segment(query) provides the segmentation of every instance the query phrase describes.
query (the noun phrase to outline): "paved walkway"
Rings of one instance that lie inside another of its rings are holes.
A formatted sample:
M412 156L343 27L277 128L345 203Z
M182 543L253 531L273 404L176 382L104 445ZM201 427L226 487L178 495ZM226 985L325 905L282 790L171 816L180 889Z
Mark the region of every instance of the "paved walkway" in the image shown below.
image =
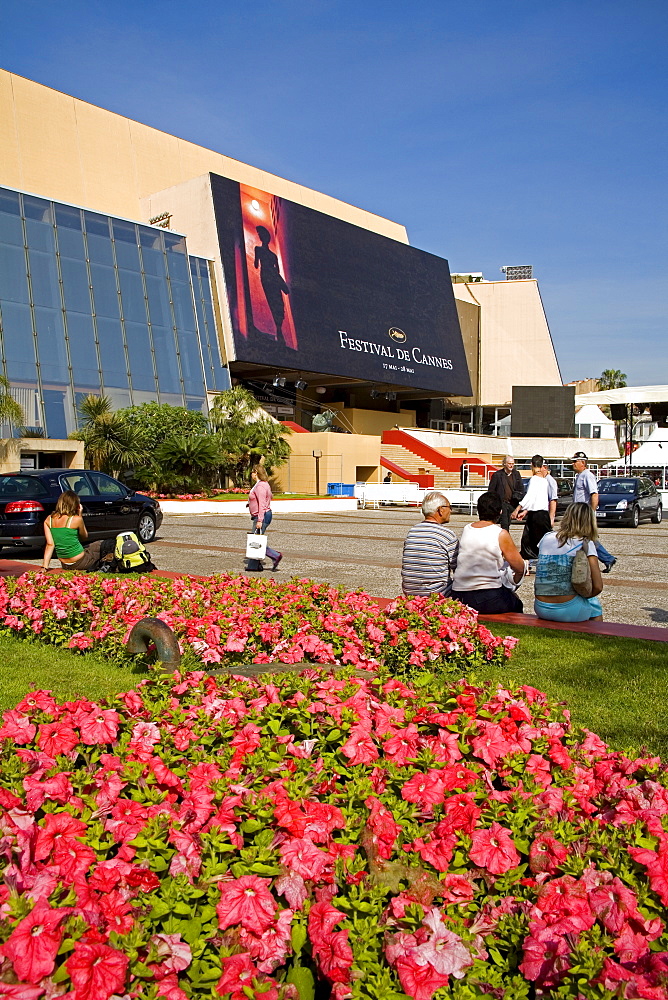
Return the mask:
M284 514L275 518L270 530L270 545L285 554L275 578L286 580L294 575L342 585L349 589L361 588L379 597L391 598L401 591L400 570L403 541L409 526L421 519L416 509L386 508L335 514L310 515ZM643 626L668 627L668 520L660 525L644 524L639 528L603 528L601 534L603 543L619 560L611 573L604 576L603 604L605 620ZM242 572L248 519L244 516L187 516L166 515L157 540L149 546L153 559L161 569L205 575L221 571ZM519 594L527 611L532 611L533 585L531 578L522 585ZM41 555L33 551L20 554L22 564L41 565ZM450 524L458 535L471 518L456 514ZM0 573L13 572L5 560L0 559ZM512 533L518 544L522 528L513 526Z

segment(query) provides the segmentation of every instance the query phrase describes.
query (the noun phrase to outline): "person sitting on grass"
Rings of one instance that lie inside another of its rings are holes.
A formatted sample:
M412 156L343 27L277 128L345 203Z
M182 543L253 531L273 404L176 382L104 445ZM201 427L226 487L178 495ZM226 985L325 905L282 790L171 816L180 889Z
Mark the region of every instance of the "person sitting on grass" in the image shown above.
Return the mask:
M521 612L524 606L514 592L514 586L519 584L525 575L527 568L509 532L500 525L503 507L502 499L496 493L486 492L479 497L477 504L479 520L465 526L460 540L459 555L453 581L452 597L482 614L500 614L508 612Z
M82 507L78 496L74 491L68 490L60 495L53 513L43 522L46 541L43 559L43 569L48 571L54 548L62 567L69 570L86 571L95 569L99 566L101 541L93 542L85 546L81 543L87 541L88 535L82 516Z
M578 502L568 506L557 531L546 534L539 543L539 556L536 569L534 610L538 617L548 620L566 622L577 622L591 620L602 620L602 607L598 597L603 588L596 547L597 531L594 509L587 503ZM582 597L574 591L571 580L573 561L578 550L584 546L586 550L591 573L592 587L592 596L588 598Z

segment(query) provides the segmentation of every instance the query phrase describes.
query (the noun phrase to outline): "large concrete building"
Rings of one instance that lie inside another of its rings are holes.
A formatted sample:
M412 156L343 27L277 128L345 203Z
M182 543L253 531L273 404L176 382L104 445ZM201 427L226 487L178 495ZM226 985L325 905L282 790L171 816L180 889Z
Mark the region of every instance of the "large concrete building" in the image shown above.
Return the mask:
M411 247L404 226L262 170L4 71L0 71L0 317L2 328L2 364L31 424L58 438L75 428L77 399L86 392L105 392L117 407L153 399L206 409L212 395L236 380L248 386L272 415L311 431L314 418L327 412L335 428L374 438L396 427L489 433L508 410L514 385L561 385L559 370L536 281L451 280L447 261ZM351 464L366 478L378 473L362 440L359 461Z

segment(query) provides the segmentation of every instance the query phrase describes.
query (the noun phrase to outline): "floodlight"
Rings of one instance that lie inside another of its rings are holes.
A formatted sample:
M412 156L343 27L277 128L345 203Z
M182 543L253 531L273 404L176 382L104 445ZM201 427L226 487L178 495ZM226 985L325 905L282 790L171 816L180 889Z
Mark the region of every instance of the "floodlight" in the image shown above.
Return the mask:
M273 387L284 387L286 384L286 378L276 376L273 381Z
M307 382L301 379L300 379L295 382L295 388L298 390L303 390L307 388L308 384Z

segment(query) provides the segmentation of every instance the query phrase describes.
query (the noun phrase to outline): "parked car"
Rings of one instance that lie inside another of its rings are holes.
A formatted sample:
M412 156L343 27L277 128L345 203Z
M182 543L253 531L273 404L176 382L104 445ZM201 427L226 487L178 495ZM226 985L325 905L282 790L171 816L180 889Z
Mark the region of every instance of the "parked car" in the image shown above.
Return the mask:
M561 517L569 505L573 503L574 480L569 478L561 477L554 477L556 482L558 490L557 499L556 517Z
M662 507L661 498L654 483L647 477L611 477L598 480L599 502L596 514L598 523L605 522L625 524L636 528L642 520L650 520L654 523L660 523L662 519Z
M45 543L43 521L54 509L59 495L66 490L72 490L79 495L83 509L83 519L91 540L113 536L122 531L133 530L145 544L152 541L164 516L157 501L132 490L108 475L90 470L62 469L45 469L0 475L0 547L8 546L30 548L42 547Z

